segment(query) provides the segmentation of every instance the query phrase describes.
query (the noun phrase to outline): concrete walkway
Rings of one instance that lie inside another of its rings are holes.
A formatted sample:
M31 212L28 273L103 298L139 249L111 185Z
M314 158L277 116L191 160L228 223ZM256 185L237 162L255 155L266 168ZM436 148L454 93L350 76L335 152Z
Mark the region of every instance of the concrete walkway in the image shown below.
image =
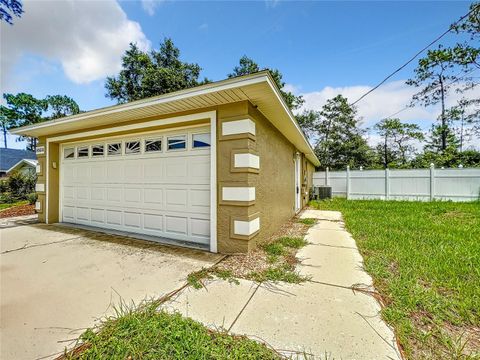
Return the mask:
M205 289L197 290L190 288L186 289L164 306L171 311L178 311L213 328L222 328L238 334L245 334L252 338L266 342L276 349L296 358L309 354L308 358L325 359L401 359L393 332L381 319L379 314L380 306L373 297L363 292L353 291L352 286L372 289L372 279L362 268L362 258L357 249L354 239L344 229L340 213L314 210L306 210L301 217L319 219L318 223L310 229L306 237L310 244L301 250L298 255L301 260L298 270L303 274L311 276L311 281L300 285L280 284L267 284L259 285L253 282L243 280L237 285L218 280L208 283Z

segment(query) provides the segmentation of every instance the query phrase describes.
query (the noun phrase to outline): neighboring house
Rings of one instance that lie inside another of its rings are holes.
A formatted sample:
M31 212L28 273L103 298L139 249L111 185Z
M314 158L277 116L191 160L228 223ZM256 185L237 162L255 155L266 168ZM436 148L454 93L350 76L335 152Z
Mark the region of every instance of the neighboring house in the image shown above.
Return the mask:
M182 244L225 253L245 252L255 247L258 242L266 239L307 203L314 169L320 163L284 101L270 74L265 71L254 74L225 80L138 101L109 107L12 130L13 134L40 138L37 153L39 162L37 190L39 199L36 205L40 220L48 223L65 222L133 233L137 236L159 241L173 239Z
M23 160L36 160L36 156L35 152L25 150L4 148L0 148L0 177L4 177L9 173L12 168Z
M36 172L36 167L38 163L38 161L36 160L22 159L7 171L7 175L9 175L14 172L17 172L22 174L23 175L34 175Z

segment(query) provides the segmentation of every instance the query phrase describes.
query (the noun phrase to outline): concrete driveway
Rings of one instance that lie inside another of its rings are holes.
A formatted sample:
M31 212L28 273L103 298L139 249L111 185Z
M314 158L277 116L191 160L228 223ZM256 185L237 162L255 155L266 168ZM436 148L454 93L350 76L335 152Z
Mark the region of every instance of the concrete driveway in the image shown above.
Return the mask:
M0 321L0 359L32 359L50 357L63 351L85 328L93 326L99 318L112 312L112 305L118 304L120 299L137 303L146 298L160 296L181 286L190 272L212 265L221 256L199 251L163 246L138 240L59 226L21 222L22 226L11 222L0 230L1 298Z

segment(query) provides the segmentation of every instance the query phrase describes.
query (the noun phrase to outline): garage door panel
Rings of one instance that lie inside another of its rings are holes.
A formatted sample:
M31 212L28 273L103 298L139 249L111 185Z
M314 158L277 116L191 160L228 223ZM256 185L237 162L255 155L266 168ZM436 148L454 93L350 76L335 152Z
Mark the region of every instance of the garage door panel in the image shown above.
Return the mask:
M176 216L166 216L165 219L165 226L166 224L165 230L167 234L170 233L187 235L188 233L188 228L187 226L188 222L186 217Z
M144 229L156 231L163 231L164 225L163 227L164 220L164 216L162 215L146 213L145 215L144 213Z
M129 204L129 206L135 206L142 207L142 190L141 188L137 188L125 187L124 190L125 202Z
M118 210L113 210L107 209L106 212L106 223L112 225L122 225L122 211Z
M125 226L130 228L141 229L142 225L142 220L143 214L136 212L124 212L124 224Z
M76 188L76 197L75 195L76 200L82 201L83 200L87 200L89 199L90 189L89 187L81 186L80 186Z
M98 187L92 186L90 190L91 198L92 201L101 201L105 200L105 195L106 189L102 187Z
M205 244L210 242L210 158L209 151L195 149L191 150L189 145L187 150L155 153L132 154L87 158L62 160L61 166L62 206L62 221L95 226L111 229ZM103 143L121 140L107 140ZM78 144L77 146L88 146L88 144ZM170 135L163 134L164 139Z
M124 182L123 175L123 167L121 163L117 161L108 161L108 159L107 158L106 165L106 172L107 182L110 183L122 183Z
M144 204L149 204L149 206L155 206L160 209L164 209L163 202L163 189L161 188L147 188L143 190L144 192Z
M105 222L105 210L103 209L91 208L91 219L92 223L99 224L104 224Z
M107 199L106 197L107 202L110 202L119 203L122 201L123 189L124 188L118 187L112 187L107 189Z
M165 206L166 210L181 211L187 211L187 207L188 189L174 189L170 188L165 190L166 197L166 201Z

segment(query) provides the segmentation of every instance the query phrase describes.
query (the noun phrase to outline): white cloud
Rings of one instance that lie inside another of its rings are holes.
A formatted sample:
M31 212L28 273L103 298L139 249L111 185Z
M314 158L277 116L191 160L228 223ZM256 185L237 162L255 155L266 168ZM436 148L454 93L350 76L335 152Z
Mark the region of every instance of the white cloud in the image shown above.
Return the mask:
M142 7L146 13L150 16L153 16L155 13L156 9L163 0L141 0Z
M390 116L407 106L418 89L405 84L405 80L400 80L387 83L382 86L361 100L357 105L358 113L362 120L362 126L371 128L376 123L382 119ZM298 86L288 85L288 89L302 95L306 102L301 110L306 109L320 110L327 100L332 98L339 94L348 98L352 102L371 89L371 87L358 85L354 86L338 87L326 87L318 91L304 93L298 92ZM418 124L426 132L437 119L440 113L440 104L428 107L416 106L405 110L393 116L398 118L404 122L410 122ZM447 107L454 105L462 96L452 91L447 99ZM465 94L469 98L480 98L480 86ZM370 145L375 145L379 140L376 134L371 131L368 136ZM480 146L480 139L477 137L472 137L467 143L467 145Z
M113 0L92 1L76 0L54 1L56 0L38 1L29 0L24 2L24 8L25 12L21 18L16 21L14 26L7 26L2 21L1 28L2 33L1 58L2 86L16 80L11 73L12 69L22 55L35 55L60 63L67 77L76 83L87 83L117 73L121 67L121 56L128 47L130 42L135 42L143 49L148 49L150 44L143 32L139 23L129 20L117 1Z
M391 115L407 106L418 89L410 86L406 85L404 80L388 82L364 98L357 105L358 113L363 119L363 126L371 126L380 120ZM302 94L305 100L304 108L309 109L320 110L327 100L332 98L339 94L346 97L352 102L371 89L371 87L358 85L359 86L335 87L326 87L321 90ZM437 118L440 112L440 105L428 107L417 106L406 110L394 116L399 118L403 121L409 121L414 122L424 127L429 127ZM447 100L447 106L453 106L462 96L452 91ZM480 87L476 87L473 92L467 93L468 97L480 97Z

